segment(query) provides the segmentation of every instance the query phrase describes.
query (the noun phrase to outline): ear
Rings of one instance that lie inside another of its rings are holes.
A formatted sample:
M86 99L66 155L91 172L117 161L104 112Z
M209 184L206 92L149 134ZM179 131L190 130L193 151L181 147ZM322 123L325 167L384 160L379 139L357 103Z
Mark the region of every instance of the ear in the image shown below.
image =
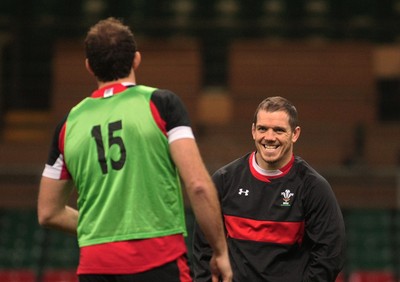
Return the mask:
M294 130L292 136L292 142L295 143L298 139L300 135L301 131L301 129L298 125Z
M252 136L254 141L255 139L255 134L256 130L255 125L256 124L252 123Z
M141 62L141 55L139 51L136 51L135 54L133 61L133 69L136 70L139 66Z
M89 61L86 57L85 62L85 66L88 72L92 75L94 75L94 73L91 67L90 66Z

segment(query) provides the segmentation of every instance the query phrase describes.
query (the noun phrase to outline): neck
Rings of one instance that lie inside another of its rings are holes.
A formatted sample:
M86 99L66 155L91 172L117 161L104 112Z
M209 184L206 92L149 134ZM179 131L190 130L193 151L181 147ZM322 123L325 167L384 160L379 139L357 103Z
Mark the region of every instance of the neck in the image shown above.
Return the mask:
M112 84L118 83L122 83L126 82L127 83L131 83L136 84L135 74L132 70L131 73L127 77L112 81L103 82L101 81L97 81L98 87L98 89L105 87Z

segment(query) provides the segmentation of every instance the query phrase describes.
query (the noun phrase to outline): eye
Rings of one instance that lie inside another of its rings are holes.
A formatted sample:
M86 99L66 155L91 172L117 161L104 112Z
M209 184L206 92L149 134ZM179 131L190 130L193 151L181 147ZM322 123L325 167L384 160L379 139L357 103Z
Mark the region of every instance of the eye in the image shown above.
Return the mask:
M263 127L258 127L258 131L262 133L267 131L267 128Z
M274 131L278 133L284 133L287 131L283 128L279 127L277 128L275 128Z

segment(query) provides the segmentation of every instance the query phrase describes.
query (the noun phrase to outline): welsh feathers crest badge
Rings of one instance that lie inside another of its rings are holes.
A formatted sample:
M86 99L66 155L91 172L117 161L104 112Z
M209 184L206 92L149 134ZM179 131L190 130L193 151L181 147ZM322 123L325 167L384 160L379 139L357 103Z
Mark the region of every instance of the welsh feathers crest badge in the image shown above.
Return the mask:
M283 192L281 192L281 194L283 197L282 199L283 201L281 205L282 206L291 206L290 201L291 199L294 195L294 193L290 193L292 192L288 189L287 189Z

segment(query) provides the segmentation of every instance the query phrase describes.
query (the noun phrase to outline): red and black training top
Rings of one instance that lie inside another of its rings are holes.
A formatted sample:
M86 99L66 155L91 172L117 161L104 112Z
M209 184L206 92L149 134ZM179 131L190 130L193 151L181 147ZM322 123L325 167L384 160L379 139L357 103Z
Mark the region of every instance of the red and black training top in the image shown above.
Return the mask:
M255 152L246 155L221 168L212 177L217 187L221 204L228 244L230 257L234 275L234 281L247 281L251 282L264 281L278 282L323 281L334 281L343 266L344 260L344 249L345 235L343 218L334 194L329 183L300 157L293 157L289 164L277 171L264 171L255 163ZM196 282L210 281L209 262L211 255L211 251L200 230L196 225L194 237L193 268Z

